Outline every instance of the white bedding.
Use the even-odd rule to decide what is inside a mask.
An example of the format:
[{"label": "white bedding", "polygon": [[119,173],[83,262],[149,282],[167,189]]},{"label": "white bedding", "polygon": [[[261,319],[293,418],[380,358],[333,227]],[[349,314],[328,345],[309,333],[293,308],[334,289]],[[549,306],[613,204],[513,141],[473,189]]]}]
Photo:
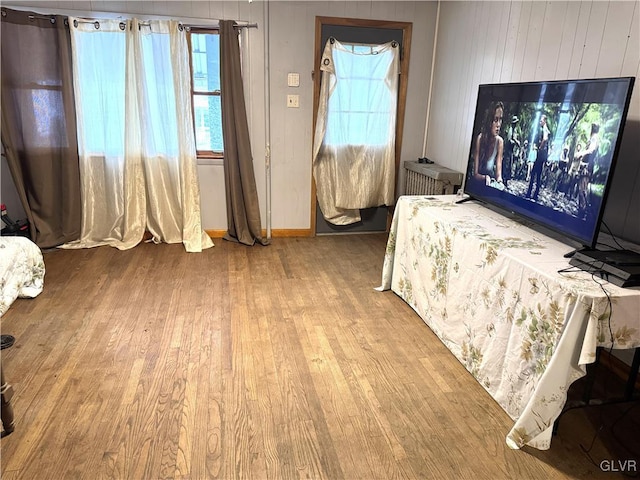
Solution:
[{"label": "white bedding", "polygon": [[43,288],[45,269],[42,253],[38,246],[25,237],[11,236],[2,236],[0,240],[0,318],[7,311],[16,298],[21,297],[33,298],[40,294]]}]

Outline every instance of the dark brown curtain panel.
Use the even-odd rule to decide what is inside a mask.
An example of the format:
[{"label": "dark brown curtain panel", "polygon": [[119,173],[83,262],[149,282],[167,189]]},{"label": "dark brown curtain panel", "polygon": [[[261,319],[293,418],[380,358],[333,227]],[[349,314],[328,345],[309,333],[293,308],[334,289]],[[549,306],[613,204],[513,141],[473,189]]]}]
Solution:
[{"label": "dark brown curtain panel", "polygon": [[32,240],[42,248],[50,248],[79,238],[81,218],[80,183],[72,76],[70,33],[63,17],[1,8],[1,98],[2,110],[1,137],[10,170],[30,224]]},{"label": "dark brown curtain panel", "polygon": [[262,236],[260,213],[247,120],[241,71],[238,31],[234,28],[235,22],[227,20],[220,22],[221,80],[222,121],[224,148],[224,164],[227,210],[228,229],[225,239],[252,246],[256,241],[264,246],[268,243]]}]

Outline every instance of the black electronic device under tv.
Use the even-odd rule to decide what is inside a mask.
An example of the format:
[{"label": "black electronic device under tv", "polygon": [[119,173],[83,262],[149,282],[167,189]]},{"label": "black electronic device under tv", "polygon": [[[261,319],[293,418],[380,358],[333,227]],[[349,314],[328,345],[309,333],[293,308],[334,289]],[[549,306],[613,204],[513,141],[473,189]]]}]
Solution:
[{"label": "black electronic device under tv", "polygon": [[468,166],[465,178],[464,192],[469,196],[522,217],[589,248],[595,248],[600,224],[612,178],[635,78],[634,77],[496,84],[483,84],[479,86]]}]

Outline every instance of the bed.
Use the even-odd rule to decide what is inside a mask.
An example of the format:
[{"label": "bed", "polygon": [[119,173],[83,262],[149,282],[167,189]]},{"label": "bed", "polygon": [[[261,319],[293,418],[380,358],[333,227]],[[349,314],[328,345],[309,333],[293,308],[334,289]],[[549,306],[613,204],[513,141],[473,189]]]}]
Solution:
[{"label": "bed", "polygon": [[[20,297],[27,298],[34,298],[43,291],[45,269],[42,252],[37,245],[27,238],[18,236],[0,236],[0,320],[15,300]],[[14,418],[11,400],[13,389],[5,380],[1,362],[0,365],[0,416],[3,428],[1,436],[9,435],[14,429]],[[10,346],[13,342],[13,338],[9,335],[2,335],[2,348]]]},{"label": "bed", "polygon": [[474,202],[455,204],[456,196],[403,196],[396,205],[385,256],[380,290],[390,289],[408,303],[446,346],[515,422],[506,437],[507,446],[517,449],[527,445],[543,450],[550,447],[553,425],[565,406],[569,385],[586,374],[586,366],[595,362],[598,348],[633,349],[640,347],[640,288],[620,288],[581,271],[558,272],[570,266],[563,255],[570,250],[568,246]]},{"label": "bed", "polygon": [[18,236],[1,236],[0,241],[0,318],[4,315],[14,301],[20,297],[33,298],[40,294],[43,288],[44,282],[45,269],[42,252],[37,245],[27,238]]}]

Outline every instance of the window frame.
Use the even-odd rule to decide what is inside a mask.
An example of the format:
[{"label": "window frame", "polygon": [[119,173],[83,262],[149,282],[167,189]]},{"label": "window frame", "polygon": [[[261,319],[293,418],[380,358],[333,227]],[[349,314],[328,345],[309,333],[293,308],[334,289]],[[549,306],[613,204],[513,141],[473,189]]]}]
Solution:
[{"label": "window frame", "polygon": [[[192,34],[209,34],[220,35],[220,30],[216,27],[207,28],[199,27],[190,27],[188,31],[187,38],[189,53],[189,61],[191,85],[190,92],[192,116],[193,123],[192,126],[194,134],[194,141],[196,138],[195,96],[216,96],[221,97],[221,90],[206,91],[204,92],[200,91],[196,92],[193,80],[194,71],[193,66],[193,53]],[[196,158],[198,159],[219,160],[224,159],[224,150],[220,151],[208,150],[198,150],[196,141]]]}]

